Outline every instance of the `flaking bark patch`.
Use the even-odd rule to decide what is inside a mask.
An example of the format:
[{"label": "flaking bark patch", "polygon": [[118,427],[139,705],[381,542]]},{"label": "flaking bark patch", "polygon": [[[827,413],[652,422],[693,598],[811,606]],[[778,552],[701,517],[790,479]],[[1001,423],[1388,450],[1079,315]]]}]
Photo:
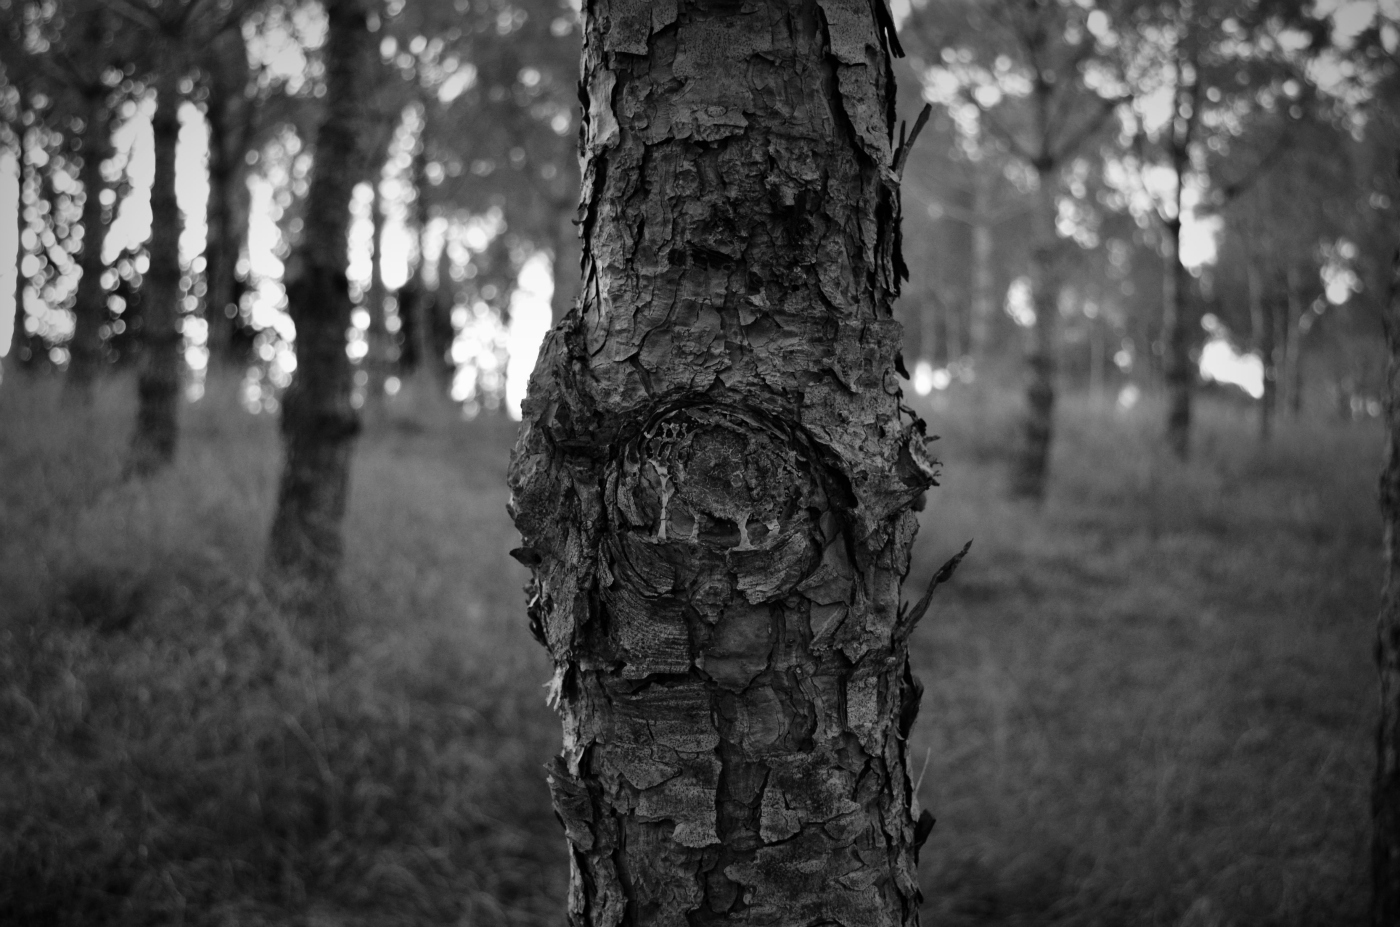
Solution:
[{"label": "flaking bark patch", "polygon": [[549,770],[552,793],[573,853],[570,918],[576,924],[838,923],[850,926],[916,923],[915,829],[905,743],[918,695],[904,647],[912,621],[898,598],[918,520],[913,507],[935,480],[920,421],[902,408],[896,361],[900,331],[890,312],[897,290],[898,190],[892,169],[888,33],[869,1],[640,3],[616,0],[588,5],[581,85],[589,96],[583,131],[583,294],[546,339],[530,386],[511,469],[512,511],[525,542],[515,555],[532,569],[529,620],[557,664],[550,699],[564,719],[564,752]]}]

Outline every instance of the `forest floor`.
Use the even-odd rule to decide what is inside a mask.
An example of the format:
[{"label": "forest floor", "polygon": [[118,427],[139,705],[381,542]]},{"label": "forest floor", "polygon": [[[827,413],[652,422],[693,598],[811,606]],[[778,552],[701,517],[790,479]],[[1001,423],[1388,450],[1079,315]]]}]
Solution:
[{"label": "forest floor", "polygon": [[[242,413],[227,382],[211,382],[210,397],[185,409],[179,462],[147,483],[121,481],[133,384],[116,379],[87,414],[59,409],[56,383],[9,376],[0,388],[0,923],[22,925],[288,925],[559,924],[568,866],[541,772],[560,736],[542,695],[549,661],[528,634],[503,481],[514,424],[497,418],[465,423],[390,411],[371,420],[357,454],[347,529],[346,610],[336,627],[310,627],[286,616],[257,580],[279,467],[276,420]],[[944,485],[930,496],[906,595],[916,596],[934,569],[971,537],[973,550],[914,635],[914,660],[928,690],[912,737],[920,800],[939,820],[921,858],[926,923],[941,925],[1161,925],[1171,927],[1364,924],[1375,689],[1371,652],[1382,565],[1374,489],[1382,435],[1377,425],[1285,421],[1265,448],[1246,409],[1203,399],[1191,465],[1169,462],[1154,439],[1159,416],[1147,405],[1128,415],[1078,399],[1063,403],[1050,499],[1039,509],[1005,498],[1007,450],[1014,436],[1014,403],[956,392],[925,408],[945,463]]]}]

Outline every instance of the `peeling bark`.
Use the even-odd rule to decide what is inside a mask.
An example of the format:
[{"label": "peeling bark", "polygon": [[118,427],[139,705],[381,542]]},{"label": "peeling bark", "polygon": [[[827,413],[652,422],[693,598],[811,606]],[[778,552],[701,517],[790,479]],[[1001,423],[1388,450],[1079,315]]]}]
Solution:
[{"label": "peeling bark", "polygon": [[295,329],[296,373],[284,397],[281,425],[285,457],[269,550],[269,562],[276,574],[320,590],[330,586],[342,557],[341,527],[349,489],[350,462],[361,419],[352,403],[353,367],[346,350],[352,307],[346,272],[351,197],[355,183],[365,174],[364,158],[359,142],[363,136],[366,63],[374,47],[360,0],[327,0],[328,29],[325,50],[328,109],[316,138],[315,161],[307,200],[304,237],[288,262],[287,299]]},{"label": "peeling bark", "polygon": [[914,508],[935,479],[920,420],[902,415],[895,365],[901,329],[890,313],[900,276],[898,179],[892,170],[893,82],[884,5],[855,0],[747,3],[598,0],[584,9],[583,297],[547,337],[531,382],[511,467],[512,512],[525,542],[515,555],[532,567],[530,622],[556,663],[550,698],[563,717],[564,751],[550,767],[550,786],[571,847],[570,919],[574,925],[749,923],[888,925],[917,923],[916,851],[931,818],[916,826],[905,748],[921,689],[909,671],[906,641],[924,606],[901,608],[899,594],[917,524]]},{"label": "peeling bark", "polygon": [[1371,923],[1376,927],[1388,927],[1400,922],[1400,250],[1393,260],[1389,298],[1382,314],[1389,354],[1386,403],[1387,441],[1385,462],[1380,478],[1380,510],[1383,524],[1386,570],[1378,621],[1375,653],[1379,672],[1380,718],[1377,729],[1377,760],[1372,793],[1372,863],[1373,889]]},{"label": "peeling bark", "polygon": [[135,475],[148,475],[173,462],[178,436],[178,407],[181,382],[180,280],[179,245],[182,223],[176,195],[175,165],[179,130],[179,72],[169,65],[158,74],[156,108],[152,121],[155,159],[151,196],[152,230],[149,245],[150,264],[145,283],[138,382],[138,407],[128,466]]},{"label": "peeling bark", "polygon": [[111,151],[111,136],[106,88],[99,84],[85,89],[83,96],[87,107],[82,131],[79,135],[81,160],[80,179],[84,194],[81,222],[84,237],[79,263],[81,270],[74,301],[74,331],[68,346],[70,358],[64,391],[65,402],[91,403],[93,386],[103,366],[103,346],[100,330],[106,311],[106,295],[101,282],[104,265],[102,251],[105,228],[100,193],[104,186],[100,167]]}]

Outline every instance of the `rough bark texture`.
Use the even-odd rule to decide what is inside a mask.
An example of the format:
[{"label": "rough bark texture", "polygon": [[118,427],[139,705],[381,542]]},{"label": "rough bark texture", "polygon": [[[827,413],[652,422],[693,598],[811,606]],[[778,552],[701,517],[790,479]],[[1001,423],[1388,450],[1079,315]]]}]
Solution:
[{"label": "rough bark texture", "polygon": [[898,198],[891,139],[893,90],[884,4],[863,0],[654,3],[596,0],[585,7],[584,275],[582,300],[547,338],[531,383],[511,468],[512,510],[525,542],[516,556],[533,567],[530,621],[557,664],[550,695],[563,717],[564,747],[548,778],[572,851],[571,921],[576,925],[837,924],[855,927],[917,923],[916,848],[932,819],[915,824],[905,742],[920,695],[907,663],[906,639],[928,601],[902,608],[898,594],[917,524],[914,506],[934,480],[920,420],[902,416],[895,362],[901,331],[890,310],[898,285]]},{"label": "rough bark texture", "polygon": [[179,72],[169,65],[160,72],[156,85],[157,107],[152,120],[155,162],[151,195],[152,229],[149,245],[150,264],[145,284],[138,383],[138,406],[128,465],[130,471],[140,476],[155,472],[173,461],[177,443],[182,361],[181,355],[179,238],[182,224],[176,194],[175,164],[179,130]]},{"label": "rough bark texture", "polygon": [[70,360],[64,390],[65,401],[87,404],[91,401],[93,385],[103,366],[103,347],[100,329],[106,313],[106,295],[101,282],[103,269],[102,248],[106,225],[99,196],[103,186],[100,166],[111,153],[111,137],[106,87],[94,85],[83,92],[87,110],[82,131],[79,135],[81,163],[80,179],[84,194],[81,222],[83,242],[79,263],[81,271],[74,302],[75,327],[69,346]]},{"label": "rough bark texture", "polygon": [[1372,923],[1376,927],[1390,927],[1400,922],[1400,251],[1393,262],[1390,295],[1383,317],[1389,352],[1386,406],[1388,433],[1385,462],[1380,479],[1380,508],[1383,522],[1386,571],[1378,620],[1376,650],[1380,687],[1380,719],[1377,730],[1377,760],[1372,797],[1372,855],[1373,877]]},{"label": "rough bark texture", "polygon": [[359,0],[327,1],[328,28],[325,52],[328,109],[317,135],[312,179],[307,198],[304,235],[289,261],[287,290],[289,310],[296,329],[296,372],[284,398],[281,427],[286,455],[269,547],[270,564],[281,576],[323,588],[335,577],[342,555],[341,527],[349,488],[350,462],[361,419],[352,403],[353,367],[346,350],[352,307],[346,273],[351,194],[365,170],[360,149],[365,91],[363,81],[373,41]]},{"label": "rough bark texture", "polygon": [[1026,359],[1026,402],[1020,452],[1012,480],[1013,495],[1034,500],[1044,499],[1053,431],[1057,345],[1059,286],[1057,262],[1058,238],[1056,228],[1055,171],[1052,163],[1038,168],[1038,201],[1035,213],[1036,230],[1032,256],[1032,300],[1036,318],[1031,333],[1031,344]]}]

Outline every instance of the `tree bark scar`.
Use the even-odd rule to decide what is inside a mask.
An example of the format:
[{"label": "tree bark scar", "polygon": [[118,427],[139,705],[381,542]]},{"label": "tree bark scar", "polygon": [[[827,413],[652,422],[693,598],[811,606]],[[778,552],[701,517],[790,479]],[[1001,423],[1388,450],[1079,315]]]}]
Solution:
[{"label": "tree bark scar", "polygon": [[913,507],[935,480],[920,420],[902,417],[896,359],[901,328],[892,320],[899,199],[890,159],[889,62],[885,33],[869,0],[659,3],[596,0],[584,10],[583,297],[546,339],[531,383],[511,467],[511,511],[524,539],[517,555],[531,570],[529,618],[556,663],[549,699],[562,715],[564,748],[548,775],[574,859],[569,908],[574,925],[841,924],[851,927],[916,924],[915,824],[905,748],[918,697],[899,614],[899,591],[918,522]]}]

